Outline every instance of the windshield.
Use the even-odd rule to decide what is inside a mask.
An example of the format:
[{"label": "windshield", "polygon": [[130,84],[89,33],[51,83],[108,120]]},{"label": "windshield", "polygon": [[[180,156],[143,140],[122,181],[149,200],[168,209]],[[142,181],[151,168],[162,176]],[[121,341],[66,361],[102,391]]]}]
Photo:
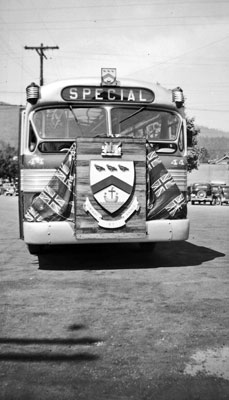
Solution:
[{"label": "windshield", "polygon": [[[33,127],[39,136],[43,139],[63,139],[68,138],[73,139],[80,136],[85,137],[109,136],[109,132],[107,123],[108,117],[108,110],[101,107],[75,107],[69,106],[64,108],[56,107],[38,110],[33,113],[32,120]],[[169,111],[155,110],[144,107],[114,107],[110,109],[111,129],[110,135],[118,137],[126,137],[145,138],[154,141],[172,141],[177,139],[181,124],[181,121],[178,115]]]},{"label": "windshield", "polygon": [[106,136],[107,131],[106,112],[103,108],[94,107],[76,108],[69,107],[67,108],[56,108],[42,109],[34,112],[32,120],[36,131],[41,138],[49,139],[62,138],[73,138],[81,136],[90,137],[94,137],[98,135],[102,135]]},{"label": "windshield", "polygon": [[209,190],[211,189],[211,185],[209,184],[194,184],[193,187],[194,190],[202,190],[200,189],[205,190]]},{"label": "windshield", "polygon": [[218,193],[220,189],[218,186],[212,186],[212,189],[213,193]]},{"label": "windshield", "polygon": [[112,132],[114,136],[123,137],[134,137],[138,138],[145,137],[149,140],[158,141],[174,140],[177,138],[181,122],[177,114],[167,111],[155,110],[143,107],[135,107],[131,108],[112,108],[111,113]]}]

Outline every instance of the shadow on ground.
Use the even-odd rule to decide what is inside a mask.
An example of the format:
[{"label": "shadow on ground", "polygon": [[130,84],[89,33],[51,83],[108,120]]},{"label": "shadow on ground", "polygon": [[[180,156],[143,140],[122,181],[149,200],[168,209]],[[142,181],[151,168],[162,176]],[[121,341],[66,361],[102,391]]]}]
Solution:
[{"label": "shadow on ground", "polygon": [[[8,361],[21,362],[74,362],[93,361],[99,359],[98,355],[85,351],[71,352],[77,346],[91,346],[101,344],[101,340],[89,337],[75,338],[51,338],[23,338],[16,337],[11,338],[3,337],[0,340],[0,345],[9,346],[10,351],[5,350],[0,352],[0,362]],[[61,346],[63,350],[60,352],[56,350],[56,346]],[[38,346],[37,351],[33,346]],[[23,352],[22,347],[27,349]],[[41,346],[43,350],[40,350]]]},{"label": "shadow on ground", "polygon": [[225,254],[206,247],[195,245],[186,241],[182,242],[158,243],[154,249],[150,244],[142,248],[137,244],[87,244],[72,246],[57,246],[46,249],[44,253],[38,255],[38,259],[39,269],[61,270],[81,270],[90,269],[94,270],[113,269],[153,268],[164,267],[175,267],[196,266],[208,261],[225,256]]},{"label": "shadow on ground", "polygon": [[94,361],[100,357],[98,356],[87,352],[67,354],[57,353],[52,353],[48,352],[25,353],[17,352],[8,352],[0,354],[0,361],[28,362],[77,362]]}]

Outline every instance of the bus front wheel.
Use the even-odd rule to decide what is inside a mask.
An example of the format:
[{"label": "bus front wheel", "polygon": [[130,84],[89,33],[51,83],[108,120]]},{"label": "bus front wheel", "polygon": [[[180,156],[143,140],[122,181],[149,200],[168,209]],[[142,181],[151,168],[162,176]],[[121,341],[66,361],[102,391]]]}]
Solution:
[{"label": "bus front wheel", "polygon": [[157,242],[143,242],[139,243],[140,250],[143,251],[153,251],[155,249],[156,243]]},{"label": "bus front wheel", "polygon": [[33,255],[38,255],[43,252],[44,248],[45,247],[41,245],[29,244],[27,246],[30,254]]}]

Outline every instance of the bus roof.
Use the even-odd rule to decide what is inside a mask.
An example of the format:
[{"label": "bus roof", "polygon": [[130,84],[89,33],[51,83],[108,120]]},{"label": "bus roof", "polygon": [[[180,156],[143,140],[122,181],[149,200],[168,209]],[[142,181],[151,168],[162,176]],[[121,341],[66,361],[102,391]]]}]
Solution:
[{"label": "bus roof", "polygon": [[[62,92],[64,88],[73,87],[89,87],[106,88],[107,86],[101,86],[101,80],[98,76],[97,78],[80,78],[56,81],[45,85],[39,88],[39,98],[37,102],[36,101],[36,106],[40,106],[41,104],[46,103],[60,102],[65,103],[67,100],[63,99]],[[176,104],[173,100],[173,90],[162,87],[159,83],[154,83],[124,78],[117,80],[117,85],[109,86],[111,89],[116,90],[124,88],[141,88],[151,90],[154,94],[154,100],[149,103],[153,104],[162,105],[177,109]]]}]

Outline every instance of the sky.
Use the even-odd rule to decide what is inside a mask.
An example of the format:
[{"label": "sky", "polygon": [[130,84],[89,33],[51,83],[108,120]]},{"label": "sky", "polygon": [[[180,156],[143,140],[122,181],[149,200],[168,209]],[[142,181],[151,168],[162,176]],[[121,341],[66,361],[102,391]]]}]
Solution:
[{"label": "sky", "polygon": [[158,83],[170,89],[180,86],[183,90],[186,100],[186,112],[188,117],[194,117],[196,124],[229,132],[229,0],[63,0],[0,0],[0,101],[12,104],[25,104],[25,87],[32,82],[40,83],[40,58],[35,50],[26,50],[25,46],[33,47],[41,45],[60,48],[45,51],[44,68],[44,82],[48,83],[61,79],[96,76],[100,77],[101,67],[117,69],[117,79],[128,78]]}]

